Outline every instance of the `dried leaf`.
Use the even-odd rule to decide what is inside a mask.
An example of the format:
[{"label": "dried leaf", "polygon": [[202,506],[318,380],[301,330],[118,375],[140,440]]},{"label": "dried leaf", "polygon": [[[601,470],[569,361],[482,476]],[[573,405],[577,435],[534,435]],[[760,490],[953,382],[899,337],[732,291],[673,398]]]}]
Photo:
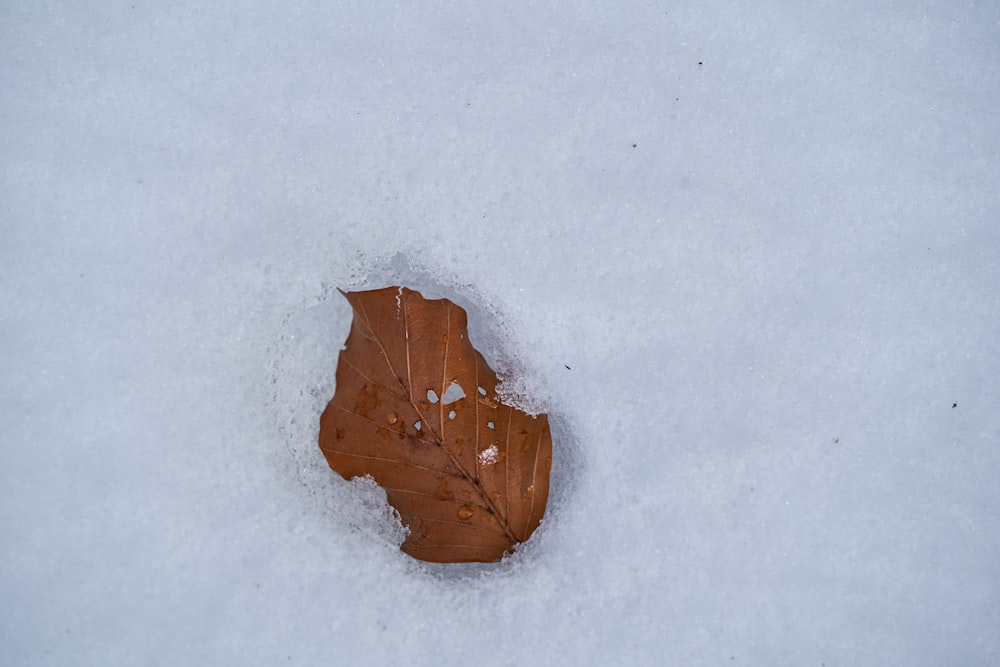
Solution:
[{"label": "dried leaf", "polygon": [[347,479],[368,475],[386,490],[388,500],[410,531],[400,549],[417,559],[438,562],[495,561],[530,536],[540,522],[546,506],[551,458],[551,437],[546,415],[531,416],[501,402],[496,393],[497,376],[468,339],[466,311],[446,299],[426,300],[419,293],[402,287],[343,294],[353,306],[354,317],[345,348],[341,351],[336,377],[336,393],[321,417],[319,444],[331,468]]}]

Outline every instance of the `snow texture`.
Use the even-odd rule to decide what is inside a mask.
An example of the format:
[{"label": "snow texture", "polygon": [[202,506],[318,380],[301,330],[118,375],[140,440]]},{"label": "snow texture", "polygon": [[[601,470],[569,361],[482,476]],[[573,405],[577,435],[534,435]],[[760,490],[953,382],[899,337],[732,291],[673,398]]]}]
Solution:
[{"label": "snow texture", "polygon": [[497,445],[494,444],[479,453],[479,464],[484,466],[494,464],[496,463],[499,451]]},{"label": "snow texture", "polygon": [[[636,665],[1000,665],[1000,90],[1000,4],[993,2],[834,2],[560,3],[150,2],[44,3],[13,0],[0,4],[0,651],[9,665],[631,664]],[[504,377],[500,394],[551,417],[555,444],[552,495],[544,524],[518,552],[494,566],[430,566],[399,552],[403,528],[372,481],[345,482],[328,470],[316,445],[319,414],[333,393],[336,359],[350,326],[351,310],[337,291],[402,284],[469,309],[472,340]]]}]

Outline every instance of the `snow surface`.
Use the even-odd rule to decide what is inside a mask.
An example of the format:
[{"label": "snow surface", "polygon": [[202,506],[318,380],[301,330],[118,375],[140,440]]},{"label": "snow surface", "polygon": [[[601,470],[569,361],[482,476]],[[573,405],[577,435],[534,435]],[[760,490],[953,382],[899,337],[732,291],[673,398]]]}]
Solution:
[{"label": "snow surface", "polygon": [[[285,3],[11,2],[0,3],[0,653],[9,665],[651,664],[682,665],[1000,665],[1000,4],[993,2],[779,2]],[[473,341],[506,377],[504,391],[527,409],[549,412],[555,439],[553,494],[543,526],[523,549],[499,565],[448,567],[418,563],[395,549],[402,535],[372,481],[343,482],[326,469],[315,440],[351,311],[337,291],[402,283],[468,307]]]},{"label": "snow surface", "polygon": [[483,466],[494,464],[496,463],[499,452],[497,445],[495,443],[478,454],[479,464]]}]

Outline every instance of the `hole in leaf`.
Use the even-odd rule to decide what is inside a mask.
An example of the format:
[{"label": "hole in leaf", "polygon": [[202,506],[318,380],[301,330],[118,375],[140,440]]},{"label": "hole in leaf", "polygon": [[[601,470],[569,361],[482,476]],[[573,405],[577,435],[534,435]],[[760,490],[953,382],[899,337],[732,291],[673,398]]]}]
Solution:
[{"label": "hole in leaf", "polygon": [[452,381],[441,398],[441,400],[444,405],[448,405],[465,397],[466,395],[464,391],[457,381]]},{"label": "hole in leaf", "polygon": [[454,420],[456,416],[456,413],[453,409],[452,411],[450,411],[448,416],[450,420]]},{"label": "hole in leaf", "polygon": [[432,389],[427,389],[427,400],[432,404],[436,404],[439,400],[436,392]]},{"label": "hole in leaf", "polygon": [[489,421],[488,423],[487,421],[487,427],[490,429],[495,429],[495,425],[493,421]]},{"label": "hole in leaf", "polygon": [[486,396],[487,392],[486,389],[480,386],[478,387],[478,391],[481,395]]},{"label": "hole in leaf", "polygon": [[422,429],[422,425],[421,421],[415,421],[414,426],[417,431],[421,431]]}]

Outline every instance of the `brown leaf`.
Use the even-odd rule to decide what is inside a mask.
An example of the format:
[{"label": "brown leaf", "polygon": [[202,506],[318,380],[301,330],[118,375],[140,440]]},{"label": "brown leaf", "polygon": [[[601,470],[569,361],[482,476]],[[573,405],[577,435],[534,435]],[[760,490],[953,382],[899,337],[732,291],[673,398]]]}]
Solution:
[{"label": "brown leaf", "polygon": [[369,475],[386,490],[387,498],[410,531],[400,549],[418,559],[437,562],[495,561],[530,536],[540,522],[546,506],[551,458],[551,437],[546,415],[534,417],[502,403],[496,394],[497,376],[468,339],[466,312],[447,299],[425,300],[420,293],[400,286],[344,294],[354,309],[352,327],[338,364],[335,395],[321,417],[319,444],[331,468],[347,479]]}]

